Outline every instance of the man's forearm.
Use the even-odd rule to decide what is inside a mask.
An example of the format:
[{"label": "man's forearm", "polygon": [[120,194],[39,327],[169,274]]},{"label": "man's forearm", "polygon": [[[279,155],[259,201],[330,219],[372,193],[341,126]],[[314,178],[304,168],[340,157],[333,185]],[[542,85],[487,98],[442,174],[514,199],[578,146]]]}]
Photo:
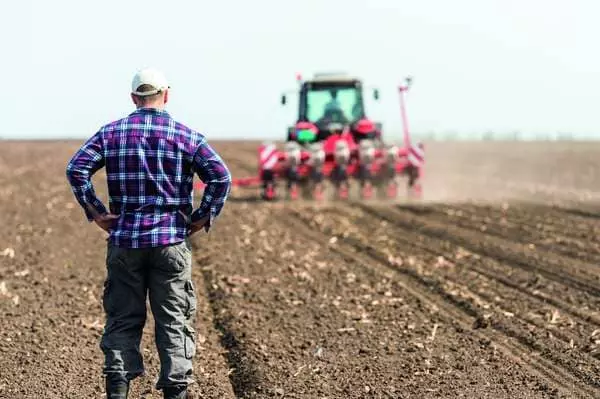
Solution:
[{"label": "man's forearm", "polygon": [[77,201],[83,209],[88,220],[88,221],[92,221],[101,215],[108,213],[106,208],[102,202],[102,201],[97,198],[92,188],[91,190],[82,190],[77,187],[72,187],[73,192]]},{"label": "man's forearm", "polygon": [[220,214],[229,193],[231,185],[230,179],[226,177],[225,181],[219,182],[209,182],[205,188],[200,206],[191,214],[191,222],[193,223],[197,222],[203,218],[207,217],[207,227],[211,226],[215,218]]},{"label": "man's forearm", "polygon": [[98,215],[106,214],[107,210],[101,200],[96,196],[94,188],[87,173],[77,170],[77,168],[70,164],[67,169],[67,178],[70,184],[73,193],[77,201],[83,209],[88,220],[91,221],[95,219]]},{"label": "man's forearm", "polygon": [[203,141],[198,148],[194,157],[194,161],[195,169],[201,179],[206,185],[202,199],[199,208],[192,213],[191,218],[192,223],[197,222],[207,216],[209,221],[205,224],[207,232],[215,218],[220,214],[229,193],[231,186],[231,174],[223,160],[206,141]]},{"label": "man's forearm", "polygon": [[77,152],[69,162],[66,169],[66,175],[72,190],[78,202],[83,209],[89,222],[94,220],[96,215],[107,214],[106,208],[96,195],[91,180],[91,176],[99,169],[104,166],[104,161],[101,134],[96,134],[85,143]]}]

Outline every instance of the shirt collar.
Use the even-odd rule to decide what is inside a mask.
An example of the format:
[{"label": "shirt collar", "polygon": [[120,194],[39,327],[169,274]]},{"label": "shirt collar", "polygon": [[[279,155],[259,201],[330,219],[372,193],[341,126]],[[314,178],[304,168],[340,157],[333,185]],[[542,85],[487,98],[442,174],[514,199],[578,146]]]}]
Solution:
[{"label": "shirt collar", "polygon": [[169,113],[165,110],[162,110],[154,108],[150,108],[142,107],[143,108],[139,108],[134,111],[133,111],[131,115],[142,114],[150,114],[169,117]]}]

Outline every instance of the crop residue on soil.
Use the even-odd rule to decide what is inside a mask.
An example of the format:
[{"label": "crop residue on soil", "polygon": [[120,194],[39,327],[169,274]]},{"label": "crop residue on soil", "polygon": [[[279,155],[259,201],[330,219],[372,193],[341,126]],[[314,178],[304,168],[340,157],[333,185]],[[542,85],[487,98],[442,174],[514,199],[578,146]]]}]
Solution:
[{"label": "crop residue on soil", "polygon": [[[430,162],[425,188],[433,200],[422,204],[342,203],[317,205],[249,201],[254,191],[235,190],[213,232],[195,237],[194,279],[199,298],[194,390],[207,398],[461,398],[600,398],[600,247],[597,200],[599,191],[597,146],[557,143],[537,145],[512,144],[512,149],[495,143],[453,144],[428,144]],[[0,148],[0,267],[0,398],[101,398],[103,394],[99,340],[104,319],[100,300],[105,270],[105,235],[93,225],[87,224],[66,183],[63,167],[79,143],[5,142]],[[132,397],[161,398],[153,387],[158,369],[150,314],[142,345],[148,375],[134,382]],[[256,143],[216,143],[235,176],[252,174],[256,165]],[[101,172],[94,180],[101,195],[107,197]],[[554,154],[544,159],[541,150]]]}]

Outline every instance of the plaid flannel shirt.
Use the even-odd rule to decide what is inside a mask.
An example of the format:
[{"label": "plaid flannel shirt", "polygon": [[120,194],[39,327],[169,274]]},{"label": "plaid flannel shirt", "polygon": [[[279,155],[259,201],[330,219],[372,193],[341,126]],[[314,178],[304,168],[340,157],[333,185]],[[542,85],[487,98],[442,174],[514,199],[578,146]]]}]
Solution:
[{"label": "plaid flannel shirt", "polygon": [[[82,206],[89,221],[93,220],[93,213],[106,214],[107,210],[95,193],[90,177],[101,168],[105,166],[108,185],[110,213],[119,216],[110,232],[108,240],[117,246],[132,248],[154,247],[183,241],[189,234],[189,224],[209,215],[207,231],[221,211],[231,188],[231,175],[225,163],[207,142],[203,135],[173,120],[166,111],[149,108],[140,108],[127,117],[104,126],[82,146],[69,162],[65,172],[77,201]],[[193,211],[193,177],[195,172],[206,185],[201,202],[197,209]]]}]

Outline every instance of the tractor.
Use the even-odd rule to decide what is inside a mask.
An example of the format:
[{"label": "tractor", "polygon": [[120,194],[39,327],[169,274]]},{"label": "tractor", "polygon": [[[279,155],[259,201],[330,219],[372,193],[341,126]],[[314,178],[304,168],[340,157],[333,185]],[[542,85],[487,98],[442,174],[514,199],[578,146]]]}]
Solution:
[{"label": "tractor", "polygon": [[[258,150],[258,177],[234,179],[233,186],[259,186],[263,200],[281,199],[280,188],[284,186],[284,197],[293,200],[300,197],[322,200],[329,196],[335,199],[349,199],[353,185],[359,197],[366,199],[375,197],[392,199],[397,198],[402,177],[407,179],[408,196],[417,198],[421,196],[421,181],[424,158],[423,144],[411,144],[404,103],[404,96],[413,82],[409,77],[399,88],[401,109],[404,131],[404,147],[384,142],[381,123],[375,123],[367,117],[364,101],[365,90],[361,79],[342,73],[319,73],[309,80],[302,80],[301,76],[297,76],[298,113],[296,122],[287,129],[286,139],[279,149],[275,143],[263,143]],[[281,95],[281,105],[287,106],[289,92]],[[374,100],[379,101],[379,90],[374,88],[372,93]]]}]

